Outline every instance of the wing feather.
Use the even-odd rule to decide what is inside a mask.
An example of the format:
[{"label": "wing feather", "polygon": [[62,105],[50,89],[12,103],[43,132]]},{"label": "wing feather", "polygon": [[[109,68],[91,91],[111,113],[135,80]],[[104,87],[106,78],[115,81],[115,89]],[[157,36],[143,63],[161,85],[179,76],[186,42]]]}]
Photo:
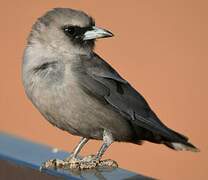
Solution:
[{"label": "wing feather", "polygon": [[77,75],[81,80],[81,85],[96,97],[109,104],[116,110],[123,115],[124,113],[126,118],[132,121],[132,123],[138,126],[146,129],[158,135],[160,135],[174,141],[174,140],[179,141],[186,141],[187,139],[183,139],[163,124],[156,115],[151,109],[146,101],[141,94],[140,94],[125,80],[108,64],[97,55],[95,54],[91,59],[83,59],[80,64],[82,73],[79,72]]}]

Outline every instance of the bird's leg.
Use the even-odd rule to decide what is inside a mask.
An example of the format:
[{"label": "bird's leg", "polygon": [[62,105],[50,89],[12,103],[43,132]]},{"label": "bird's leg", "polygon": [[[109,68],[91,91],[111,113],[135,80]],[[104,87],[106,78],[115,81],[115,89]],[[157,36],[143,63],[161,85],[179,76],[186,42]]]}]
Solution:
[{"label": "bird's leg", "polygon": [[103,155],[107,149],[113,142],[114,141],[112,136],[111,132],[104,130],[103,135],[103,143],[101,147],[97,153],[96,156],[97,160],[100,160]]},{"label": "bird's leg", "polygon": [[101,159],[103,155],[107,149],[113,142],[114,141],[112,136],[111,132],[104,130],[103,135],[103,143],[101,147],[97,153],[96,155],[93,155],[85,157],[81,160],[84,162],[87,162],[88,166],[91,162],[93,167],[93,164],[97,164],[95,165],[101,167],[107,166],[114,167],[118,167],[118,164],[114,161],[109,159],[105,160],[101,160]]},{"label": "bird's leg", "polygon": [[43,168],[56,168],[71,169],[80,168],[80,165],[81,159],[78,159],[77,156],[83,147],[88,141],[90,139],[85,138],[81,138],[80,142],[77,145],[74,149],[72,153],[69,157],[64,160],[56,159],[49,160],[43,163],[41,167],[40,168],[41,171]]},{"label": "bird's leg", "polygon": [[82,137],[80,141],[76,146],[72,152],[72,154],[64,160],[67,161],[69,161],[73,159],[77,159],[77,156],[83,147],[89,140],[90,139],[84,138]]}]

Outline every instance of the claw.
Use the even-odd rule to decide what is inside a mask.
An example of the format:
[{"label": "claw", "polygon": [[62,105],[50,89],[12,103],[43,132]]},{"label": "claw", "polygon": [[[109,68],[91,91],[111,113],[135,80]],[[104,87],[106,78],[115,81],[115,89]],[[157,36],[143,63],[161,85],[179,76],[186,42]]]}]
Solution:
[{"label": "claw", "polygon": [[116,161],[109,159],[104,160],[100,161],[99,166],[100,167],[107,167],[118,168],[118,163]]}]

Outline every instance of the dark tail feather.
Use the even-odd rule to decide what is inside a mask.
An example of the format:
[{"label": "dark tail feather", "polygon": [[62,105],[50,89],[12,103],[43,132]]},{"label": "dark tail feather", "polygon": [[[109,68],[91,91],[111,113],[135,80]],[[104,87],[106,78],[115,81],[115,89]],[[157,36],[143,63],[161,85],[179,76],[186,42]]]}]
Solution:
[{"label": "dark tail feather", "polygon": [[183,150],[195,152],[199,152],[200,150],[196,147],[190,143],[188,142],[184,143],[176,142],[164,142],[165,145],[172,149],[179,151],[183,151]]},{"label": "dark tail feather", "polygon": [[174,133],[175,137],[176,135],[178,140],[174,141],[175,140],[169,141],[165,141],[164,144],[170,148],[178,151],[182,151],[185,150],[195,152],[199,152],[200,150],[192,144],[188,142],[188,137],[185,136],[177,132],[170,129],[171,132]]},{"label": "dark tail feather", "polygon": [[185,136],[173,130],[169,129],[170,131],[176,135],[178,140],[174,141],[175,140],[169,141],[165,141],[164,144],[170,148],[178,151],[183,151],[183,150],[195,152],[199,152],[200,150],[192,144],[188,142],[188,137]]},{"label": "dark tail feather", "polygon": [[168,129],[173,133],[179,138],[183,141],[188,142],[188,137],[186,137],[186,136],[175,131],[171,129]]}]

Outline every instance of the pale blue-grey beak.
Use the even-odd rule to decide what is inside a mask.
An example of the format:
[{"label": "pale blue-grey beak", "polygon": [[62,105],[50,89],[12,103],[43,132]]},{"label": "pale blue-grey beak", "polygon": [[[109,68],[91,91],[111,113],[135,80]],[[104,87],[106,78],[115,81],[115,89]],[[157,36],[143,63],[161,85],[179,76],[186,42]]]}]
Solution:
[{"label": "pale blue-grey beak", "polygon": [[94,27],[93,25],[92,30],[89,30],[84,33],[83,41],[84,40],[88,40],[101,38],[105,38],[114,36],[110,31],[100,28],[99,28],[95,26]]}]

